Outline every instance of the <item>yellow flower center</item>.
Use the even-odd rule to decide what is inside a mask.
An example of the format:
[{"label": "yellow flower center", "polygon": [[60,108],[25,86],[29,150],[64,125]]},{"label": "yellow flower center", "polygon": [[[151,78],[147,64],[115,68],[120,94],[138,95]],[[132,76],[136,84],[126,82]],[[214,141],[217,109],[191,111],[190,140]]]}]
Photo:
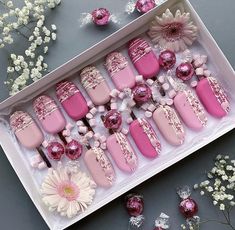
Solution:
[{"label": "yellow flower center", "polygon": [[76,200],[79,195],[79,189],[76,184],[71,181],[64,181],[57,187],[58,191],[58,192],[60,196],[65,198],[69,201]]},{"label": "yellow flower center", "polygon": [[74,195],[75,192],[72,187],[65,187],[64,190],[65,195],[70,195],[68,196]]}]

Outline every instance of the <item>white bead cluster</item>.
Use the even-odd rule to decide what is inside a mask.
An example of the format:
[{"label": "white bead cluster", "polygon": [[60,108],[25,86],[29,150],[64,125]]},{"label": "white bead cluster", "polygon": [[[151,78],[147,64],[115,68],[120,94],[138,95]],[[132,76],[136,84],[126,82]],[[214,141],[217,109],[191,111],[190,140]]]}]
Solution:
[{"label": "white bead cluster", "polygon": [[37,154],[33,156],[30,158],[30,161],[31,167],[41,170],[47,168],[47,165],[46,164],[41,157],[40,154]]},{"label": "white bead cluster", "polygon": [[[176,95],[176,91],[173,89],[171,87],[168,81],[167,76],[163,75],[162,75],[157,78],[159,79],[155,81],[153,80],[149,79],[145,82],[148,84],[152,91],[152,97],[154,102],[156,102],[161,105],[169,105],[169,106],[173,105],[173,99]],[[150,117],[152,117],[152,114],[156,108],[156,105],[152,104],[149,104],[145,105],[145,104],[141,107],[145,110],[148,110],[145,112],[145,116],[149,118]],[[165,97],[163,97],[160,93],[160,88],[162,88],[163,89],[167,96]]]},{"label": "white bead cluster", "polygon": [[[82,135],[83,136],[87,136],[89,140],[90,139],[94,136],[93,135],[94,135],[92,131],[89,131],[88,127],[86,126],[82,120],[80,120],[76,122],[76,124],[78,128],[78,133]],[[92,133],[92,136],[91,134]]]},{"label": "white bead cluster", "polygon": [[120,93],[121,92],[116,89],[113,89],[110,93],[111,99],[110,103],[111,101],[110,108],[116,110],[118,109],[117,99]]},{"label": "white bead cluster", "polygon": [[118,104],[117,103],[118,99],[122,100],[122,102],[119,108],[119,111],[124,112],[128,112],[128,114],[131,110],[130,108],[134,107],[135,106],[135,102],[132,97],[132,92],[130,88],[127,88],[123,90],[123,92],[118,91],[117,89],[113,89],[110,94],[111,98],[111,109],[116,109],[118,108]]},{"label": "white bead cluster", "polygon": [[97,148],[99,147],[104,150],[108,149],[107,148],[106,142],[106,138],[105,136],[100,134],[101,133],[95,133],[94,138],[95,142],[94,140],[94,147],[98,147]]},{"label": "white bead cluster", "polygon": [[92,128],[96,126],[96,122],[95,115],[96,115],[98,111],[97,109],[91,101],[90,100],[87,104],[90,110],[89,111],[86,116],[87,119],[89,123]]},{"label": "white bead cluster", "polygon": [[78,132],[80,135],[79,142],[83,145],[88,146],[90,145],[89,142],[94,136],[94,135],[93,131],[89,131],[87,125],[86,127],[82,120],[80,120],[76,122],[77,128],[78,128]]},{"label": "white bead cluster", "polygon": [[72,135],[71,131],[74,127],[75,126],[70,123],[69,122],[66,126],[65,130],[63,130],[62,134],[65,138],[67,142],[68,143],[72,141]]},{"label": "white bead cluster", "polygon": [[[136,104],[136,103],[133,98],[132,91],[130,88],[125,88],[123,92],[119,93],[118,97],[121,101],[122,99],[121,107],[120,105],[119,109],[121,112],[125,112],[127,114],[127,118],[126,120],[127,124],[129,124],[133,122],[133,119],[130,114],[131,114],[133,108]],[[121,132],[125,135],[127,135],[128,131],[129,130],[122,129]]]},{"label": "white bead cluster", "polygon": [[209,58],[205,55],[195,54],[194,56],[193,54],[193,58],[192,62],[193,66],[195,69],[195,73],[197,76],[201,76],[210,77],[211,75],[211,71],[209,71],[206,64],[208,59]]},{"label": "white bead cluster", "polygon": [[[56,26],[52,24],[50,29],[45,26],[45,15],[47,8],[54,8],[60,4],[61,0],[36,0],[32,2],[28,0],[24,0],[23,6],[19,8],[14,5],[12,1],[4,2],[0,1],[0,3],[5,7],[5,12],[0,17],[0,29],[1,33],[0,38],[0,48],[14,44],[14,33],[21,35],[28,40],[29,44],[23,55],[19,55],[12,53],[9,58],[9,65],[7,69],[7,74],[8,78],[4,83],[9,87],[10,95],[14,95],[26,86],[27,83],[30,79],[34,82],[41,78],[47,70],[48,66],[44,61],[43,55],[47,53],[49,48],[49,43],[56,40]],[[23,28],[25,29],[23,34]]]}]

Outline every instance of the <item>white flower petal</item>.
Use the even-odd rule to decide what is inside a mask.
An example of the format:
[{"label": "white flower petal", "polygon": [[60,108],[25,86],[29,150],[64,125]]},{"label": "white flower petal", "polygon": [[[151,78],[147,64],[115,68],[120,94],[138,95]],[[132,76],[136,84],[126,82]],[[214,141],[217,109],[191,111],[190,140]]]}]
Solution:
[{"label": "white flower petal", "polygon": [[61,198],[60,196],[56,194],[57,195],[50,195],[43,197],[43,201],[48,205],[53,208],[57,207],[59,203]]},{"label": "white flower petal", "polygon": [[68,206],[68,202],[66,198],[61,198],[61,200],[59,202],[57,209],[58,212],[60,212],[65,209],[68,209],[66,207]]}]

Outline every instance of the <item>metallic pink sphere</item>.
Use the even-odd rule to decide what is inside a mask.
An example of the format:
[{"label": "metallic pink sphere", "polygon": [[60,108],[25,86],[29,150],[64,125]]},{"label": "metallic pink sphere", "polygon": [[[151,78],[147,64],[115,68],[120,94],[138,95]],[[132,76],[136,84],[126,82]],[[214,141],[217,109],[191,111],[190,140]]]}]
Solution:
[{"label": "metallic pink sphere", "polygon": [[70,141],[66,146],[65,149],[65,153],[68,158],[72,160],[76,160],[77,159],[81,156],[82,152],[82,148],[83,149],[81,144],[77,141],[75,140]]},{"label": "metallic pink sphere", "polygon": [[182,80],[185,81],[189,80],[193,77],[194,73],[194,69],[191,63],[187,62],[186,63],[182,63],[177,67],[176,72],[176,76]]},{"label": "metallic pink sphere", "polygon": [[110,19],[110,13],[107,9],[103,8],[98,8],[100,9],[95,9],[92,13],[92,19],[95,24],[100,26],[107,25],[109,23]]},{"label": "metallic pink sphere", "polygon": [[117,110],[113,109],[114,110],[110,110],[104,117],[104,120],[103,121],[106,128],[111,130],[115,130],[119,129],[122,123],[122,117],[121,115]]},{"label": "metallic pink sphere", "polygon": [[140,104],[148,102],[151,98],[152,96],[152,92],[150,88],[145,84],[141,83],[142,84],[139,84],[134,87],[132,93],[133,91],[133,97],[136,102]]},{"label": "metallic pink sphere", "polygon": [[176,57],[175,53],[170,50],[166,50],[162,52],[161,52],[159,56],[159,63],[161,67],[165,70],[169,70],[169,69],[173,68],[176,62]]},{"label": "metallic pink sphere", "polygon": [[186,198],[188,199],[185,199],[180,203],[179,208],[180,212],[184,215],[185,218],[192,218],[198,211],[198,206],[196,202],[191,198]]},{"label": "metallic pink sphere", "polygon": [[136,4],[135,8],[136,6],[137,11],[141,13],[145,13],[153,9],[156,5],[155,0],[137,0]]},{"label": "metallic pink sphere", "polygon": [[64,147],[61,143],[54,141],[55,142],[50,142],[46,149],[47,149],[48,153],[48,155],[51,159],[56,160],[60,160],[63,155],[65,151]]},{"label": "metallic pink sphere", "polygon": [[126,202],[126,208],[130,216],[136,216],[134,217],[141,215],[143,212],[144,206],[144,202],[142,196],[133,194],[132,194],[128,196],[127,195]]}]

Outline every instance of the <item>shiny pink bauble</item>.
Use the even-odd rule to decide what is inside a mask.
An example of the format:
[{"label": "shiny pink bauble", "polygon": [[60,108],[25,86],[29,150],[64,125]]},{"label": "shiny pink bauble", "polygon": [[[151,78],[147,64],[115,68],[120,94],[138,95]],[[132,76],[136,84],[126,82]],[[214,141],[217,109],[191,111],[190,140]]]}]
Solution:
[{"label": "shiny pink bauble", "polygon": [[162,52],[161,52],[159,56],[159,63],[161,67],[165,70],[169,70],[169,69],[173,68],[176,62],[176,57],[175,53],[170,50],[166,50]]},{"label": "shiny pink bauble", "polygon": [[75,140],[70,141],[66,146],[65,149],[65,153],[68,158],[72,160],[76,160],[77,159],[81,156],[82,152],[82,148],[83,149],[81,144],[77,141]]},{"label": "shiny pink bauble", "polygon": [[61,143],[54,141],[55,142],[50,142],[46,149],[47,149],[48,155],[51,159],[56,160],[60,160],[63,155],[65,151],[64,147]]},{"label": "shiny pink bauble", "polygon": [[177,67],[176,72],[176,76],[182,80],[185,81],[189,80],[193,77],[194,73],[194,69],[191,63],[187,62],[183,63],[182,63]]},{"label": "shiny pink bauble", "polygon": [[192,218],[198,211],[198,206],[196,202],[191,198],[186,198],[188,199],[185,199],[180,203],[179,208],[180,212],[184,215],[185,218]]},{"label": "shiny pink bauble", "polygon": [[152,96],[152,92],[150,88],[145,84],[141,83],[142,84],[139,84],[134,87],[132,93],[133,91],[133,97],[136,102],[141,104],[144,103],[148,102],[151,98]]},{"label": "shiny pink bauble", "polygon": [[109,23],[110,19],[110,13],[107,9],[103,8],[98,8],[100,9],[96,9],[91,13],[92,15],[92,19],[95,24],[100,26],[105,25],[107,25]]},{"label": "shiny pink bauble", "polygon": [[114,110],[110,110],[104,117],[104,126],[108,129],[112,130],[116,130],[119,129],[122,123],[122,117],[121,115],[117,110],[113,109]]},{"label": "shiny pink bauble", "polygon": [[155,0],[137,0],[136,4],[135,8],[136,6],[137,11],[141,13],[145,13],[153,9],[156,5]]},{"label": "shiny pink bauble", "polygon": [[127,196],[126,201],[126,208],[130,216],[134,216],[135,217],[141,215],[143,212],[144,206],[144,202],[142,197],[138,195],[130,194],[132,195]]}]

